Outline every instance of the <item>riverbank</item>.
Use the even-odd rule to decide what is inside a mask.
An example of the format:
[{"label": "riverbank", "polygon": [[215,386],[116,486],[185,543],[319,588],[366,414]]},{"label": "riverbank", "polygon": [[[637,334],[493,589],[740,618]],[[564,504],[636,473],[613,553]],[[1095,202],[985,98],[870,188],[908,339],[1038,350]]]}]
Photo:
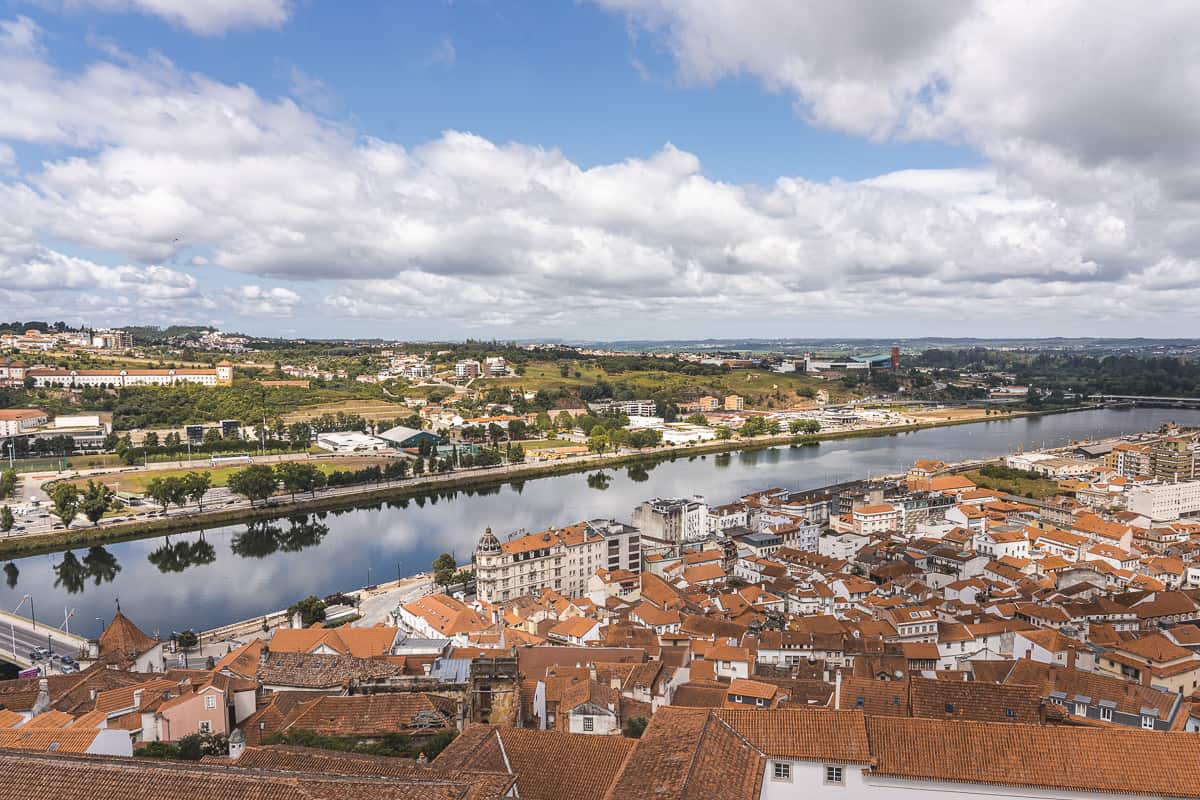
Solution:
[{"label": "riverbank", "polygon": [[429,495],[440,492],[487,488],[550,477],[660,463],[702,455],[769,449],[784,446],[813,446],[829,441],[892,436],[931,429],[1090,410],[1094,405],[1008,414],[1001,416],[951,420],[795,436],[772,436],[714,441],[701,444],[624,453],[584,456],[569,461],[528,463],[496,468],[455,472],[391,482],[350,487],[293,501],[278,497],[269,505],[222,508],[113,525],[7,538],[0,541],[0,559],[10,559],[74,549],[277,518],[289,515],[341,509]]}]

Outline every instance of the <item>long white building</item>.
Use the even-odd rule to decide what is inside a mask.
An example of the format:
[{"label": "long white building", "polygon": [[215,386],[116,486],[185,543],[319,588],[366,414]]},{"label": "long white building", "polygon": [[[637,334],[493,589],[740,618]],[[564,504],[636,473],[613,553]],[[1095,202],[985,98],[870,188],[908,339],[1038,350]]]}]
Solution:
[{"label": "long white building", "polygon": [[219,362],[214,369],[106,369],[88,370],[52,368],[29,368],[25,373],[33,379],[35,387],[92,387],[165,386],[188,383],[206,386],[226,386],[232,384],[233,366],[229,361]]},{"label": "long white building", "polygon": [[1127,507],[1129,511],[1146,517],[1153,522],[1164,522],[1176,520],[1183,516],[1200,513],[1200,481],[1186,481],[1175,483],[1148,484],[1131,487],[1127,492]]}]

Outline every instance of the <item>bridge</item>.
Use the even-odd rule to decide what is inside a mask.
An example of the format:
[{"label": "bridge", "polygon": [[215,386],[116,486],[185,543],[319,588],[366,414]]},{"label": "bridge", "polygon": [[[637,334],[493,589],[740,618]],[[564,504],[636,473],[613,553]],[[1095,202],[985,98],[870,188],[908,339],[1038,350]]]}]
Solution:
[{"label": "bridge", "polygon": [[1184,408],[1192,409],[1200,408],[1200,398],[1185,397],[1144,396],[1103,394],[1090,396],[1089,400],[1107,403],[1131,403],[1135,405],[1161,407]]},{"label": "bridge", "polygon": [[66,655],[78,660],[94,658],[93,645],[85,638],[44,623],[6,611],[0,611],[0,660],[14,665],[21,669],[39,666],[54,672],[59,664],[55,661],[34,662],[31,656],[33,650],[39,647],[47,649],[53,654],[61,656]]}]

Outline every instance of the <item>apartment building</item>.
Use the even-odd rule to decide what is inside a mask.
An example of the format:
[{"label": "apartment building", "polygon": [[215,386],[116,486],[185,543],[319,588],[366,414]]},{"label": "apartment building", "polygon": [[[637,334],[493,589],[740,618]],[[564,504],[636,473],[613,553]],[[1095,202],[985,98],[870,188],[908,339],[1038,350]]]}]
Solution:
[{"label": "apartment building", "polygon": [[657,405],[652,400],[612,400],[593,403],[589,403],[589,409],[596,413],[618,413],[633,417],[654,417],[657,412]]},{"label": "apartment building", "polygon": [[1151,444],[1141,443],[1122,442],[1114,445],[1111,451],[1106,457],[1106,468],[1125,478],[1132,478],[1151,474]]},{"label": "apartment building", "polygon": [[682,543],[704,539],[708,533],[708,509],[702,498],[697,497],[690,499],[667,499],[657,498],[643,502],[634,509],[632,519],[634,526],[641,530],[644,539],[660,546],[676,546]]},{"label": "apartment building", "polygon": [[207,386],[227,386],[232,384],[233,366],[229,361],[222,361],[212,369],[105,369],[89,370],[53,368],[29,368],[25,373],[33,379],[35,387],[94,387],[167,386],[186,383]]},{"label": "apartment building", "polygon": [[744,398],[738,395],[729,395],[724,398],[724,410],[727,411],[739,412],[744,410]]},{"label": "apartment building", "polygon": [[464,380],[468,380],[478,377],[482,371],[482,366],[479,361],[470,359],[458,361],[455,366],[455,375],[457,379]]},{"label": "apartment building", "polygon": [[856,533],[867,534],[903,529],[903,510],[889,504],[878,504],[861,506],[853,510],[852,515],[853,528]]},{"label": "apartment building", "polygon": [[515,535],[502,543],[488,528],[480,539],[476,549],[477,596],[484,602],[500,602],[527,595],[536,595],[547,588],[574,599],[588,595],[588,580],[598,569],[641,571],[641,536],[637,528],[611,520],[591,520],[558,529],[553,528],[537,533]]},{"label": "apartment building", "polygon": [[1150,474],[1156,479],[1162,481],[1188,481],[1197,477],[1196,463],[1200,455],[1200,448],[1195,437],[1187,436],[1167,436],[1153,442],[1150,447]]}]

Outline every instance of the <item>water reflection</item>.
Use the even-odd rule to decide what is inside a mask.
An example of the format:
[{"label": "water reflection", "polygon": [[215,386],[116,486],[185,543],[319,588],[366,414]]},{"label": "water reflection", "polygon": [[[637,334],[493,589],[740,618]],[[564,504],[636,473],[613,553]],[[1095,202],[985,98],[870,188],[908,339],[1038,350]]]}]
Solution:
[{"label": "water reflection", "polygon": [[[82,560],[72,550],[62,553],[59,562],[52,567],[55,577],[54,587],[63,589],[69,594],[77,594],[83,592],[89,578],[93,579],[95,587],[113,581],[121,570],[116,557],[102,546],[95,546],[90,548]],[[11,564],[5,567],[9,589],[16,587],[19,571],[15,565]]]},{"label": "water reflection", "polygon": [[[324,513],[311,516],[304,514],[292,515],[286,518],[288,524],[285,529],[278,520],[257,521],[248,524],[244,532],[234,537],[231,546],[233,553],[244,558],[262,559],[277,552],[294,553],[319,545],[330,529],[323,521]],[[374,510],[380,510],[377,504]]]},{"label": "water reflection", "polygon": [[10,562],[4,565],[4,570],[6,578],[6,585],[10,590],[15,588],[18,582],[20,570],[15,563]]},{"label": "water reflection", "polygon": [[183,540],[172,543],[169,536],[163,538],[165,543],[147,556],[148,561],[153,564],[163,573],[180,573],[193,566],[212,564],[216,559],[216,550],[204,537],[202,532],[200,538],[194,541]]},{"label": "water reflection", "polygon": [[601,491],[607,490],[611,484],[612,478],[608,473],[602,471],[587,475],[586,481],[589,488]]}]

